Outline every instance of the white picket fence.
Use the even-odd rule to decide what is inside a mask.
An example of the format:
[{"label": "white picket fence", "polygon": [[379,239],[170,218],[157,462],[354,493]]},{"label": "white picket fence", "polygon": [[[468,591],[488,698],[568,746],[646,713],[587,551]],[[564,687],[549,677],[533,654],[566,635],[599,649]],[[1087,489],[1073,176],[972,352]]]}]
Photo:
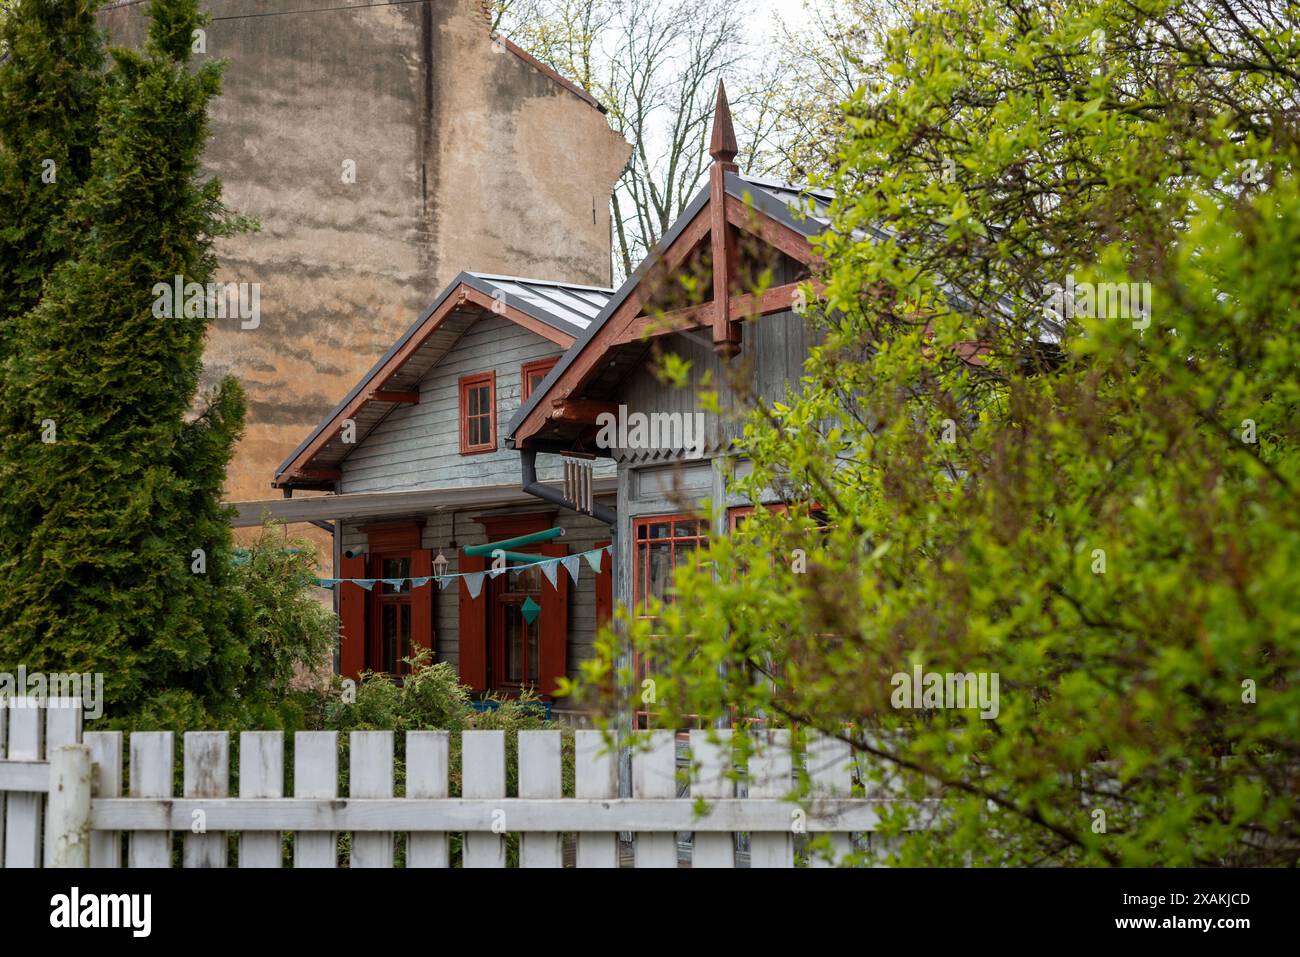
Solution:
[{"label": "white picket fence", "polygon": [[[238,796],[230,796],[229,733],[185,732],[182,796],[173,796],[173,732],[139,732],[129,735],[129,782],[123,780],[123,735],[119,732],[82,732],[79,702],[53,701],[37,707],[22,699],[0,701],[0,859],[5,867],[66,866],[117,867],[133,867],[171,867],[174,836],[181,833],[183,867],[224,867],[229,862],[227,832],[236,832],[239,867],[281,867],[283,834],[292,833],[294,867],[336,867],[340,834],[350,833],[350,867],[394,867],[394,833],[404,833],[406,867],[448,867],[451,834],[463,834],[462,862],[465,867],[506,867],[506,833],[520,833],[518,862],[523,867],[562,867],[561,834],[577,834],[577,867],[619,867],[618,833],[633,832],[636,867],[678,867],[677,833],[694,832],[692,867],[735,867],[737,833],[748,834],[751,867],[793,867],[797,834],[830,832],[833,857],[812,855],[812,866],[830,866],[850,851],[852,838],[876,829],[882,801],[851,797],[852,757],[846,743],[827,737],[814,737],[804,758],[814,794],[800,804],[791,802],[795,763],[787,731],[769,732],[767,744],[750,762],[739,798],[728,733],[690,732],[695,775],[685,796],[679,796],[673,732],[648,732],[648,747],[632,753],[632,798],[618,799],[617,760],[600,731],[575,731],[575,797],[562,796],[561,731],[520,731],[518,750],[518,797],[506,798],[506,745],[504,731],[468,731],[462,736],[462,795],[449,794],[450,737],[446,731],[408,732],[405,741],[405,796],[394,797],[394,732],[352,732],[349,741],[348,794],[339,795],[339,744],[337,732],[299,732],[293,737],[292,796],[285,795],[285,738],[281,732],[239,732]],[[707,814],[696,814],[699,797],[707,799]]]}]

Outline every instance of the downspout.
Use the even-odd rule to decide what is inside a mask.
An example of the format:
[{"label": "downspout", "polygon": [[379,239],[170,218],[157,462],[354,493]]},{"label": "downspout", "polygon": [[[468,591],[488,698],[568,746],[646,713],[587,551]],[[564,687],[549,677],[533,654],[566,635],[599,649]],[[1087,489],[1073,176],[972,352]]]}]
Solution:
[{"label": "downspout", "polygon": [[[521,487],[524,492],[548,502],[576,512],[572,505],[562,493],[538,481],[536,473],[536,449],[519,449],[521,464]],[[615,534],[615,527],[617,519],[616,512],[602,505],[593,503],[592,516],[611,527],[611,535]]]},{"label": "downspout", "polygon": [[[343,520],[339,519],[337,524],[330,523],[332,562],[331,576],[335,578],[340,576],[342,553],[342,539],[341,528]],[[339,676],[341,667],[341,640],[334,642],[334,674]],[[338,622],[340,613],[340,588],[334,587],[331,598],[335,617]],[[336,631],[341,636],[341,632],[336,625]]]}]

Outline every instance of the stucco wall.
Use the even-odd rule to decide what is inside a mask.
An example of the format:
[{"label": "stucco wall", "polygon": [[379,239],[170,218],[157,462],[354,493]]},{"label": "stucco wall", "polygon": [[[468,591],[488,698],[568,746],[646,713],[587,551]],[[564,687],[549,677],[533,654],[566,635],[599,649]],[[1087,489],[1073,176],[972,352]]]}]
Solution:
[{"label": "stucco wall", "polygon": [[[219,242],[220,280],[261,284],[260,326],[244,330],[236,319],[217,321],[205,356],[208,381],[233,373],[249,391],[248,429],[229,471],[227,497],[235,501],[268,497],[273,470],[459,270],[470,269],[602,285],[610,283],[608,196],[630,150],[594,107],[490,39],[478,0],[450,0],[303,13],[298,0],[207,0],[206,56],[227,59],[224,92],[215,103],[207,166],[223,180],[227,205],[260,221],[262,231]],[[144,33],[146,4],[109,8],[101,15],[115,43],[138,44]],[[355,161],[356,183],[343,183],[344,160]]]}]

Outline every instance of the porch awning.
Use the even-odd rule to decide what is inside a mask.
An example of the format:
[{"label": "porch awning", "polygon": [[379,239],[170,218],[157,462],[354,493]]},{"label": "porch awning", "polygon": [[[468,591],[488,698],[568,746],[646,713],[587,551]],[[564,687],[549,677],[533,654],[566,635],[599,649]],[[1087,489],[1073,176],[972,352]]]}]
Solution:
[{"label": "porch awning", "polygon": [[[265,516],[287,523],[301,522],[344,521],[401,516],[450,509],[506,507],[527,504],[542,506],[548,504],[522,491],[516,484],[452,488],[314,495],[304,494],[298,497],[226,503],[238,509],[231,527],[251,527],[261,525]],[[598,496],[615,493],[617,480],[613,475],[593,478],[593,493]],[[544,482],[558,491],[563,491],[561,482]]]}]

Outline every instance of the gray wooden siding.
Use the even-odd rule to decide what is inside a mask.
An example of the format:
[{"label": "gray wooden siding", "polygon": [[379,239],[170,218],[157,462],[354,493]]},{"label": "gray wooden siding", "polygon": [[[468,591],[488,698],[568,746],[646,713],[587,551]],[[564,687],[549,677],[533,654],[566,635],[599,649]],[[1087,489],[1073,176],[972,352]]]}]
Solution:
[{"label": "gray wooden siding", "polygon": [[[754,407],[727,386],[729,368],[746,369],[759,400],[768,403],[784,398],[787,386],[797,389],[804,372],[804,361],[818,334],[799,316],[787,311],[744,323],[741,356],[729,361],[715,355],[708,330],[665,338],[662,345],[692,362],[687,385],[679,389],[659,381],[648,367],[637,370],[628,380],[619,399],[630,413],[703,413],[707,439],[704,458],[697,460],[667,450],[621,449],[615,454],[619,463],[618,506],[619,547],[615,602],[631,603],[634,546],[632,531],[635,518],[688,511],[699,507],[705,499],[730,507],[749,503],[728,491],[731,476],[748,470],[743,458],[729,451],[732,440],[742,435],[744,414]],[[722,417],[704,411],[696,397],[706,382],[718,391]],[[715,516],[713,535],[726,534],[725,508]]]},{"label": "gray wooden siding", "polygon": [[[788,311],[745,322],[741,355],[728,361],[715,355],[707,329],[665,337],[661,347],[691,362],[687,385],[679,388],[658,380],[649,365],[632,373],[620,397],[628,412],[682,414],[703,413],[706,439],[705,452],[711,454],[725,450],[743,431],[743,415],[752,407],[729,386],[729,373],[746,369],[753,388],[764,403],[783,398],[787,385],[797,387],[813,337],[803,318]],[[618,449],[617,458],[626,464],[674,460],[681,457],[666,450]],[[718,391],[722,417],[704,411],[697,396],[706,383]]]},{"label": "gray wooden siding", "polygon": [[[494,452],[462,456],[459,451],[459,377],[495,370],[498,441],[521,403],[521,366],[528,362],[561,354],[562,350],[550,341],[503,318],[488,315],[475,323],[419,384],[420,403],[397,408],[361,441],[341,465],[343,493],[431,488],[513,484],[521,479],[518,454],[502,447]],[[562,472],[557,458],[550,456],[539,462],[539,479],[557,480]],[[613,474],[614,466],[608,463],[599,474]]]},{"label": "gray wooden siding", "polygon": [[[539,501],[537,507],[456,512],[455,537],[457,548],[452,549],[452,515],[441,512],[418,516],[394,517],[392,521],[408,520],[413,517],[424,517],[425,523],[421,546],[431,550],[436,558],[440,549],[449,562],[447,573],[459,573],[459,550],[467,545],[484,544],[487,540],[483,526],[473,519],[482,515],[505,515],[549,510],[553,507]],[[576,588],[571,583],[569,592],[567,670],[570,677],[578,677],[580,661],[591,656],[596,633],[595,575],[584,560]],[[453,582],[444,590],[434,588],[434,621],[436,641],[436,660],[449,662],[459,667],[459,582]],[[571,554],[589,550],[596,542],[610,540],[610,528],[594,519],[565,510],[557,510],[554,521],[567,532],[560,541],[567,545]],[[366,537],[358,525],[343,525],[342,546],[344,550],[365,551]],[[608,506],[614,506],[613,496],[596,500]],[[568,576],[561,567],[558,574]]]}]

